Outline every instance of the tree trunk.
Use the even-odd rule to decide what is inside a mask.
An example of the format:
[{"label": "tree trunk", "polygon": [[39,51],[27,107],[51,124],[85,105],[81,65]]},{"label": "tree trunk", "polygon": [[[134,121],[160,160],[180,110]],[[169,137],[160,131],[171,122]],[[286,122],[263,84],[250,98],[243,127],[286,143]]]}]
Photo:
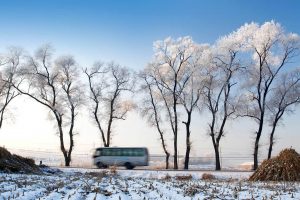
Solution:
[{"label": "tree trunk", "polygon": [[175,74],[174,81],[175,79],[175,83],[173,89],[173,104],[174,120],[174,169],[178,169],[178,157],[177,140],[178,128],[178,124],[177,107],[177,96],[176,92],[177,88],[177,74]]},{"label": "tree trunk", "polygon": [[113,121],[114,111],[114,104],[116,97],[116,95],[117,89],[114,94],[114,96],[110,103],[110,112],[108,124],[107,131],[107,135],[105,147],[109,147],[111,142],[110,140],[111,138],[111,129]]},{"label": "tree trunk", "polygon": [[166,166],[166,169],[169,169],[169,160],[170,154],[167,150],[164,140],[162,133],[160,133],[161,135],[162,144],[164,152],[165,152],[166,158],[166,164],[165,162]]},{"label": "tree trunk", "polygon": [[165,159],[166,163],[165,162],[166,165],[166,169],[169,169],[169,160],[170,154],[168,153],[166,153],[166,161]]},{"label": "tree trunk", "polygon": [[190,136],[190,132],[191,134],[190,130],[191,116],[191,112],[188,111],[187,113],[188,117],[187,122],[182,122],[185,124],[186,128],[186,151],[184,165],[184,169],[188,169],[189,167],[189,159],[191,147]]},{"label": "tree trunk", "polygon": [[258,154],[259,142],[259,138],[260,136],[257,132],[257,136],[255,141],[254,152],[254,161],[253,170],[256,170],[258,167]]},{"label": "tree trunk", "polygon": [[71,157],[67,156],[65,156],[65,166],[68,167],[70,166],[71,161]]},{"label": "tree trunk", "polygon": [[2,128],[2,126],[4,118],[4,113],[6,108],[10,102],[14,97],[13,94],[10,98],[10,91],[12,87],[11,82],[12,77],[10,77],[9,82],[9,87],[6,95],[5,102],[2,109],[1,113],[0,122],[0,128]]},{"label": "tree trunk", "polygon": [[70,150],[68,153],[67,157],[65,159],[65,166],[70,166],[71,161],[72,159],[71,160],[71,155],[72,151]]},{"label": "tree trunk", "polygon": [[106,147],[106,143],[105,134],[101,126],[100,121],[99,121],[98,117],[97,113],[98,114],[99,103],[97,100],[96,103],[93,114],[94,114],[94,118],[96,122],[98,128],[101,134],[102,141],[105,147]]},{"label": "tree trunk", "polygon": [[215,169],[216,171],[220,171],[221,170],[220,157],[219,148],[219,144],[217,143],[212,146],[214,146],[215,156]]},{"label": "tree trunk", "polygon": [[3,118],[4,120],[4,113],[6,105],[5,107],[5,104],[1,112],[0,123],[0,128],[2,128]]},{"label": "tree trunk", "polygon": [[254,145],[254,157],[253,170],[256,170],[258,167],[258,156],[259,142],[262,132],[264,121],[264,108],[260,108],[261,111],[260,116],[259,127],[257,132],[256,133],[256,137]]},{"label": "tree trunk", "polygon": [[272,152],[273,140],[273,135],[274,133],[272,129],[272,132],[270,136],[270,142],[268,152],[268,159],[267,157],[268,161],[271,157]]},{"label": "tree trunk", "polygon": [[[187,144],[185,158],[184,165],[184,169],[188,169],[189,165],[189,157],[191,148],[190,144]],[[187,140],[189,140],[188,138]]]},{"label": "tree trunk", "polygon": [[62,123],[61,116],[54,111],[56,110],[53,110],[53,112],[55,116],[57,123],[59,131],[60,145],[61,152],[63,153],[64,158],[65,162],[65,166],[70,166],[70,158],[68,157],[68,153],[65,148],[64,143],[63,131],[62,127]]},{"label": "tree trunk", "polygon": [[174,169],[178,169],[178,163],[177,158],[178,160],[177,147],[177,134],[178,133],[174,134]]},{"label": "tree trunk", "polygon": [[68,157],[66,164],[66,166],[70,166],[71,158],[72,151],[74,146],[73,131],[75,116],[75,112],[73,107],[72,112],[72,120],[69,132],[69,138],[70,142],[68,154],[67,159]]},{"label": "tree trunk", "polygon": [[64,157],[65,161],[65,166],[69,166],[70,164],[69,157],[68,159],[68,154],[64,146],[64,143],[63,134],[61,131],[60,136],[60,147]]},{"label": "tree trunk", "polygon": [[112,117],[112,115],[111,115],[108,123],[107,134],[107,139],[106,137],[107,144],[106,142],[105,147],[109,147],[110,145],[111,130],[112,120],[113,122]]},{"label": "tree trunk", "polygon": [[274,135],[278,120],[276,119],[273,124],[272,130],[270,136],[269,142],[268,157],[267,159],[269,160],[271,158],[273,143],[274,145]]},{"label": "tree trunk", "polygon": [[173,109],[174,109],[175,124],[174,137],[174,169],[178,169],[178,154],[177,143],[178,125],[177,112],[176,101],[174,100],[175,101]]},{"label": "tree trunk", "polygon": [[[256,134],[256,136],[254,148],[254,163],[253,170],[256,170],[258,167],[258,157],[259,141],[261,136],[262,130],[262,125],[260,125],[259,129]],[[262,124],[261,122],[260,124]]]},{"label": "tree trunk", "polygon": [[211,137],[215,153],[215,170],[217,171],[221,170],[220,158],[219,147],[219,140],[217,139],[216,141],[215,136],[213,133],[213,127],[211,127]]}]

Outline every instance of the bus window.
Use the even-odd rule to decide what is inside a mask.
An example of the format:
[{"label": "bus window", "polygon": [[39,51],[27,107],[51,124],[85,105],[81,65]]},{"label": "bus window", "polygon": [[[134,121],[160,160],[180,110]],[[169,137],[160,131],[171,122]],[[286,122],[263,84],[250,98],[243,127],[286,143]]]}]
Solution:
[{"label": "bus window", "polygon": [[111,156],[111,150],[109,149],[103,149],[102,151],[102,155],[105,156]]},{"label": "bus window", "polygon": [[120,149],[115,149],[115,156],[122,156],[122,150]]}]

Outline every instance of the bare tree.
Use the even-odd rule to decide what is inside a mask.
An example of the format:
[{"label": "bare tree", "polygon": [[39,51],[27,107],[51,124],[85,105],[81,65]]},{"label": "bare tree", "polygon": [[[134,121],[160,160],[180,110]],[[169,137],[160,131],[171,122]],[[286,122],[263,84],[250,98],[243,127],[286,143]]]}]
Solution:
[{"label": "bare tree", "polygon": [[181,104],[183,105],[184,109],[186,112],[186,117],[187,117],[186,121],[182,121],[182,122],[185,126],[186,130],[186,150],[184,164],[184,169],[188,169],[189,167],[189,162],[191,147],[191,141],[190,137],[191,133],[191,129],[192,115],[194,111],[197,107],[199,102],[202,89],[202,85],[199,81],[195,75],[195,73],[192,73],[190,77],[186,87],[183,91],[181,95]]},{"label": "bare tree", "polygon": [[142,116],[147,118],[148,123],[152,126],[155,126],[160,136],[161,143],[163,150],[165,154],[165,168],[169,170],[169,160],[170,154],[168,150],[167,151],[167,146],[164,131],[162,127],[162,119],[161,115],[162,113],[161,111],[163,107],[162,102],[159,100],[161,99],[160,94],[157,90],[156,87],[156,83],[146,72],[140,74],[140,78],[142,79],[144,84],[142,84],[141,89],[141,91],[147,94],[142,104],[141,110]]},{"label": "bare tree", "polygon": [[215,170],[221,170],[220,155],[220,142],[225,133],[225,129],[227,122],[230,118],[235,113],[238,102],[236,97],[238,92],[232,90],[233,86],[237,84],[237,76],[241,68],[241,61],[238,57],[238,55],[242,50],[243,46],[238,36],[235,32],[219,39],[215,45],[211,47],[210,63],[206,68],[206,72],[202,75],[206,77],[204,87],[205,105],[211,115],[211,120],[209,123],[209,134],[213,144],[215,155]]},{"label": "bare tree", "polygon": [[0,76],[1,80],[0,81],[0,128],[1,128],[3,124],[5,111],[6,111],[8,106],[13,99],[19,95],[19,93],[13,88],[13,84],[18,85],[23,81],[19,79],[17,75],[19,66],[21,62],[23,51],[21,48],[15,47],[10,47],[7,52],[0,60],[1,71]]},{"label": "bare tree", "polygon": [[221,170],[220,158],[220,154],[219,150],[220,146],[220,142],[222,138],[225,134],[225,127],[228,120],[235,112],[235,105],[234,98],[232,98],[232,87],[236,84],[235,80],[235,76],[239,68],[239,64],[235,62],[236,55],[236,51],[230,51],[230,58],[228,63],[223,60],[217,59],[222,63],[217,64],[216,68],[211,69],[208,73],[204,91],[206,99],[206,106],[211,114],[211,121],[209,124],[209,134],[211,137],[215,153],[215,170]]},{"label": "bare tree", "polygon": [[[27,66],[22,71],[22,75],[27,79],[27,85],[15,86],[15,87],[20,93],[29,97],[49,109],[56,122],[60,143],[60,148],[63,154],[65,161],[65,166],[70,166],[72,153],[74,145],[74,126],[78,108],[81,103],[81,85],[78,79],[78,70],[76,62],[73,57],[69,56],[58,57],[54,63],[51,58],[53,50],[51,46],[45,45],[37,50],[34,57],[29,56]],[[68,143],[65,144],[65,137],[68,138]],[[65,132],[68,132],[68,136],[65,135]],[[66,146],[68,144],[68,149]]]},{"label": "bare tree", "polygon": [[124,92],[132,92],[134,88],[135,82],[133,78],[132,73],[128,69],[117,64],[112,62],[105,67],[101,63],[97,63],[90,70],[86,68],[84,71],[88,79],[90,92],[90,101],[91,99],[93,117],[101,134],[102,140],[105,147],[109,147],[111,145],[112,133],[112,129],[113,125],[116,120],[126,120],[126,115],[130,110],[134,108],[134,104],[130,101],[123,98]]},{"label": "bare tree", "polygon": [[269,140],[268,159],[271,159],[272,150],[274,143],[274,135],[276,128],[282,117],[285,113],[289,113],[293,111],[295,106],[300,103],[300,69],[296,69],[288,73],[285,73],[280,76],[279,80],[276,84],[276,86],[272,92],[272,94],[267,106],[271,112],[269,119],[270,124],[272,128],[271,129]]},{"label": "bare tree", "polygon": [[59,103],[64,107],[61,107],[61,121],[64,115],[64,127],[66,127],[66,132],[68,133],[69,141],[69,146],[67,151],[65,147],[64,148],[63,135],[64,134],[60,134],[61,148],[65,158],[65,165],[69,167],[71,160],[71,154],[73,150],[74,146],[74,136],[76,133],[74,130],[76,116],[78,115],[78,109],[82,103],[82,86],[83,86],[79,80],[79,71],[76,62],[72,56],[61,56],[56,61],[56,66],[58,69],[59,75],[58,79],[59,83],[59,87],[63,90],[62,95]]},{"label": "bare tree", "polygon": [[185,125],[186,135],[186,148],[184,164],[184,169],[189,169],[189,163],[191,147],[192,142],[191,141],[191,129],[192,117],[195,110],[200,110],[200,106],[199,106],[201,98],[201,95],[203,95],[204,83],[204,78],[202,72],[207,66],[207,62],[209,59],[209,45],[204,44],[202,45],[198,45],[197,48],[194,48],[194,52],[190,59],[189,58],[189,63],[186,69],[187,70],[186,75],[186,82],[184,85],[178,84],[182,91],[180,97],[180,103],[183,107],[185,111],[186,120],[181,122]]},{"label": "bare tree", "polygon": [[183,38],[179,38],[175,40],[168,38],[163,41],[158,41],[154,43],[155,57],[153,61],[148,67],[151,67],[152,77],[155,80],[162,97],[163,102],[164,102],[168,120],[174,136],[174,169],[178,169],[178,140],[177,142],[178,134],[178,116],[179,112],[178,109],[178,105],[180,102],[180,96],[190,76],[188,69],[189,61],[194,53],[197,46],[190,37],[185,37]]},{"label": "bare tree", "polygon": [[249,97],[246,110],[248,112],[243,116],[247,116],[255,120],[258,125],[254,146],[254,171],[258,166],[258,158],[259,142],[263,129],[266,115],[268,114],[267,107],[267,103],[270,96],[269,94],[272,89],[276,79],[283,69],[297,53],[299,49],[299,36],[292,33],[286,34],[281,26],[278,23],[272,22],[267,22],[260,26],[254,23],[244,25],[237,31],[246,36],[246,44],[253,60],[252,64],[248,68],[248,87]]}]

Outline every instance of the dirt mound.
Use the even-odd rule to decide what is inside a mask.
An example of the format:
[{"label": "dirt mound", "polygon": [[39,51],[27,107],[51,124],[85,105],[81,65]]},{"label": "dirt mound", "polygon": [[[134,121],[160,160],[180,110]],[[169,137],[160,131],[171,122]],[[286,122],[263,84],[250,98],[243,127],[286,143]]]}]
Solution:
[{"label": "dirt mound", "polygon": [[300,155],[293,149],[285,149],[279,153],[279,155],[269,160],[264,160],[262,163],[254,173],[249,179],[251,181],[300,181]]},{"label": "dirt mound", "polygon": [[6,149],[2,147],[0,147],[0,171],[8,172],[21,173],[29,173],[40,174],[42,173],[39,167],[36,165],[35,164],[34,160],[29,158],[25,158],[18,155],[12,154]]}]

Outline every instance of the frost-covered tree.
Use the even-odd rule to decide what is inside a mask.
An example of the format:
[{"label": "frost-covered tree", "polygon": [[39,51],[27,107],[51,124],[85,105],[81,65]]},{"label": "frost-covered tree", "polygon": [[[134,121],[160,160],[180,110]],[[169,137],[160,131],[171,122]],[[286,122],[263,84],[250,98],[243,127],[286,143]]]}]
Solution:
[{"label": "frost-covered tree", "polygon": [[184,169],[189,169],[189,161],[192,141],[191,140],[191,126],[193,113],[200,108],[199,104],[204,103],[200,100],[203,100],[202,96],[203,92],[205,79],[202,73],[207,66],[207,61],[210,60],[209,52],[209,45],[205,44],[201,44],[194,47],[194,52],[189,59],[189,63],[186,68],[186,81],[185,85],[179,84],[179,86],[182,90],[180,97],[180,105],[182,105],[185,113],[186,120],[181,122],[185,125],[186,137],[186,148],[184,164]]},{"label": "frost-covered tree", "polygon": [[152,62],[148,65],[151,69],[147,71],[151,72],[150,76],[155,80],[157,88],[160,93],[162,100],[164,104],[164,111],[166,112],[166,116],[173,134],[174,138],[173,144],[174,148],[174,169],[178,169],[178,144],[177,137],[178,139],[179,113],[178,106],[179,106],[182,93],[188,81],[191,76],[191,71],[189,70],[190,62],[194,55],[198,46],[198,45],[194,43],[190,37],[183,37],[176,40],[169,38],[162,41],[156,41],[154,44],[154,58]]},{"label": "frost-covered tree", "polygon": [[268,102],[267,106],[270,111],[270,115],[268,116],[268,120],[270,124],[271,128],[269,139],[268,159],[272,158],[271,157],[272,151],[274,143],[274,134],[279,122],[281,121],[284,114],[286,113],[290,113],[294,111],[296,105],[300,104],[300,68],[283,74],[282,73],[274,88],[271,92],[271,97]]},{"label": "frost-covered tree", "polygon": [[276,80],[280,74],[288,65],[293,57],[298,54],[299,46],[299,35],[292,33],[286,33],[279,23],[272,21],[271,22],[267,22],[261,25],[254,23],[244,25],[236,31],[240,36],[244,38],[244,43],[252,57],[252,61],[247,68],[248,74],[247,81],[248,79],[247,86],[248,88],[246,113],[243,115],[254,119],[258,126],[254,146],[254,169],[257,169],[258,165],[258,157],[259,143],[265,122],[265,119],[268,113],[267,107],[267,103],[270,97],[270,91],[273,90]]},{"label": "frost-covered tree", "polygon": [[[63,154],[65,162],[65,166],[70,166],[74,144],[74,136],[75,134],[74,127],[78,109],[82,102],[81,98],[82,96],[82,85],[79,80],[78,65],[72,56],[63,56],[59,57],[54,61],[52,60],[53,52],[52,46],[45,45],[37,50],[34,56],[29,56],[25,67],[20,72],[23,77],[26,81],[26,83],[15,87],[20,93],[29,97],[38,103],[49,109],[52,118],[56,123],[60,144],[60,148]],[[68,142],[65,142],[66,137]]]},{"label": "frost-covered tree", "polygon": [[238,74],[241,68],[241,61],[239,57],[240,52],[243,50],[243,46],[237,33],[233,32],[227,36],[221,38],[211,49],[208,60],[209,64],[208,63],[205,69],[205,74],[202,75],[206,77],[204,85],[205,106],[211,115],[209,126],[209,134],[212,140],[215,154],[215,170],[221,170],[220,155],[219,149],[220,147],[220,142],[225,133],[226,122],[232,117],[236,110],[238,102],[236,97],[238,92],[233,90],[233,86],[238,83]]},{"label": "frost-covered tree", "polygon": [[21,83],[22,80],[18,78],[18,68],[19,68],[22,61],[23,51],[21,48],[15,47],[10,47],[7,52],[0,57],[0,65],[1,69],[0,74],[0,128],[2,127],[5,116],[6,111],[8,106],[13,99],[19,95],[19,93],[14,89],[13,85],[17,85]]},{"label": "frost-covered tree", "polygon": [[145,93],[145,96],[140,106],[141,113],[144,118],[146,118],[148,123],[152,126],[156,127],[157,130],[159,134],[162,147],[165,154],[165,168],[169,170],[169,160],[170,154],[167,148],[167,143],[165,135],[166,130],[165,132],[163,125],[163,116],[162,118],[163,113],[161,111],[163,110],[164,104],[161,100],[162,99],[161,94],[157,89],[158,85],[157,86],[158,83],[151,77],[145,69],[145,72],[141,72],[139,76],[142,81],[140,90],[144,93]]},{"label": "frost-covered tree", "polygon": [[134,108],[134,103],[126,98],[126,92],[132,92],[135,85],[135,81],[133,75],[128,68],[120,66],[120,65],[112,62],[105,66],[102,63],[98,62],[90,69],[85,68],[84,73],[86,74],[88,81],[90,93],[90,102],[92,115],[98,128],[101,135],[102,141],[104,146],[108,148],[111,144],[113,124],[118,120],[125,120],[128,112]]}]

